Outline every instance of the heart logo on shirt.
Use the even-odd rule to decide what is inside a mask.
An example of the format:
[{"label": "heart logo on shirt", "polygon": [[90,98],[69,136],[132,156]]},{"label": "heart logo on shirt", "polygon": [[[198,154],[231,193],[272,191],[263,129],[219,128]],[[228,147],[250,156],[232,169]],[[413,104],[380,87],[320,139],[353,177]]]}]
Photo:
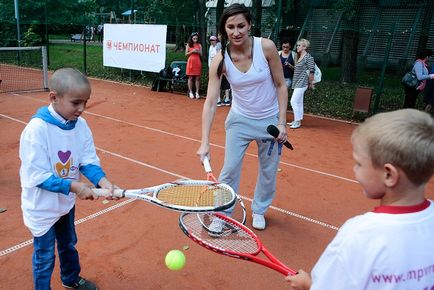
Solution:
[{"label": "heart logo on shirt", "polygon": [[71,151],[67,150],[69,151],[64,152],[62,151],[58,151],[58,156],[61,162],[64,164],[68,161],[71,155]]}]

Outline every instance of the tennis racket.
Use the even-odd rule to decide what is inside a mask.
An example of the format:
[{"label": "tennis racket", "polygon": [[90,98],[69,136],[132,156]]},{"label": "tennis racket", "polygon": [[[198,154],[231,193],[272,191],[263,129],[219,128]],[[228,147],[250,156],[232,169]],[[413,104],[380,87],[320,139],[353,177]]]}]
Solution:
[{"label": "tennis racket", "polygon": [[[213,218],[205,213],[198,213],[197,215],[200,221],[207,220],[202,223],[204,228],[209,231],[209,234],[213,236],[218,236],[223,234],[227,231],[230,231],[234,229],[227,227],[221,227],[220,221],[210,222],[206,221]],[[229,216],[243,224],[247,223],[246,222],[246,209],[243,201],[239,195],[236,192],[237,202],[235,202],[234,206],[227,210],[223,211],[223,213]],[[213,175],[209,159],[208,157],[205,157],[203,161],[204,169],[206,173],[208,181],[212,181],[217,182],[217,178]],[[207,226],[210,225],[210,227]]]},{"label": "tennis racket", "polygon": [[[138,199],[150,202],[157,205],[168,209],[185,212],[203,212],[222,211],[232,207],[236,200],[236,195],[231,187],[227,185],[212,181],[194,180],[180,180],[147,188],[126,190],[120,189],[115,189],[113,195],[120,198],[125,197]],[[110,196],[109,190],[105,189],[92,189],[99,196]]]},{"label": "tennis racket", "polygon": [[[202,224],[197,218],[196,214],[182,213],[179,219],[179,226],[186,235],[195,242],[211,251],[231,257],[249,261],[262,265],[277,271],[286,276],[296,274],[296,272],[285,265],[272,255],[263,245],[259,238],[248,228],[234,219],[220,213],[207,214],[213,219],[202,220],[206,222],[212,222],[216,219],[224,223],[226,227],[231,227],[232,231],[226,231],[224,235],[216,237],[211,236],[207,230],[205,230]],[[268,259],[257,257],[262,252]]]}]

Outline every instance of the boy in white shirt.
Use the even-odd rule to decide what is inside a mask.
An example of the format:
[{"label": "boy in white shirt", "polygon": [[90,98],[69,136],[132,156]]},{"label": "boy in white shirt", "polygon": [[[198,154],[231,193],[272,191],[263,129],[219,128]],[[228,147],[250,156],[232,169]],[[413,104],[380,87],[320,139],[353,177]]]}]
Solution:
[{"label": "boy in white shirt", "polygon": [[58,253],[60,264],[62,285],[67,288],[84,289],[96,289],[95,285],[79,276],[80,270],[79,256],[75,247],[77,240],[74,223],[75,201],[76,197],[83,199],[94,199],[98,198],[88,185],[80,180],[80,172],[96,186],[107,189],[113,194],[113,185],[105,176],[95,149],[92,134],[85,120],[81,117],[91,93],[90,83],[86,77],[77,70],[70,68],[65,68],[55,71],[49,81],[49,97],[51,104],[47,107],[41,107],[26,126],[21,135],[19,154],[21,161],[20,175],[22,191],[21,199],[24,223],[30,230],[34,238],[34,249],[32,261],[34,284],[35,289],[50,289],[50,283],[55,261],[55,243],[57,242]]},{"label": "boy in white shirt", "polygon": [[360,183],[367,198],[379,200],[380,205],[372,211],[348,220],[341,228],[336,236],[326,249],[312,270],[312,277],[301,269],[297,275],[286,277],[291,289],[353,289],[432,289],[434,283],[434,203],[425,197],[426,186],[434,171],[434,119],[426,113],[413,109],[404,109],[375,115],[356,128],[352,136],[355,178]]}]

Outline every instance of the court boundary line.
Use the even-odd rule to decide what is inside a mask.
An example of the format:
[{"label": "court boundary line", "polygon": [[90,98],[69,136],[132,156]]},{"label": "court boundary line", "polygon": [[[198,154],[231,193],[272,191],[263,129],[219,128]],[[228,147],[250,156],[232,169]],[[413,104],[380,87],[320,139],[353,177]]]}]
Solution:
[{"label": "court boundary line", "polygon": [[[133,123],[128,121],[126,121],[111,117],[91,112],[84,111],[84,113],[105,119],[125,124],[136,127],[141,128],[160,133],[188,140],[193,141],[200,143],[200,140],[185,136],[150,127]],[[357,181],[352,179],[333,174],[305,167],[281,161],[280,163],[285,165],[303,170],[334,178],[343,180],[354,183],[358,183]],[[226,147],[214,143],[210,143],[211,146],[217,147],[223,149]],[[246,152],[246,155],[253,157],[258,158],[258,155]]]},{"label": "court boundary line", "polygon": [[[138,124],[108,116],[103,115],[96,113],[88,111],[84,111],[83,113],[109,120],[129,125],[135,127],[145,129],[152,131],[187,140],[192,141],[199,143],[202,141],[200,140],[185,136],[180,135],[166,131]],[[316,173],[322,175],[358,184],[356,180],[348,178],[334,174],[321,171],[286,162],[280,161],[280,164],[310,172]],[[32,100],[37,101],[48,104],[49,102],[38,99],[34,97],[20,95],[20,96],[31,99]],[[224,150],[225,147],[221,145],[213,143],[210,143],[210,145]],[[247,156],[258,158],[258,155],[246,152]],[[333,118],[331,121],[335,121]],[[14,95],[18,95],[20,94],[16,94]]]},{"label": "court boundary line", "polygon": [[[89,220],[93,219],[97,217],[113,210],[119,207],[123,206],[136,200],[137,199],[128,199],[126,200],[118,203],[112,206],[95,213],[80,219],[76,220],[73,224],[78,225]],[[28,240],[14,246],[8,248],[4,250],[0,251],[0,257],[1,257],[19,250],[20,249],[30,245],[33,244],[33,238]]]},{"label": "court boundary line", "polygon": [[[163,169],[140,161],[135,159],[130,158],[117,153],[112,152],[98,147],[96,147],[97,150],[103,153],[138,164],[142,166],[147,167],[160,172],[180,178],[190,178]],[[330,224],[305,216],[300,214],[271,205],[270,208],[284,214],[327,228],[337,231],[339,228]],[[93,219],[101,215],[114,210],[127,204],[135,200],[136,199],[129,199],[124,201],[100,211],[83,218],[75,221],[76,226],[77,225],[89,220]],[[33,239],[31,239],[21,243],[8,248],[4,250],[0,251],[0,257],[4,256],[8,254],[12,253],[33,243]],[[2,117],[25,125],[28,123],[23,121],[0,113],[0,117]],[[252,199],[244,196],[240,195],[243,199],[252,202]]]}]

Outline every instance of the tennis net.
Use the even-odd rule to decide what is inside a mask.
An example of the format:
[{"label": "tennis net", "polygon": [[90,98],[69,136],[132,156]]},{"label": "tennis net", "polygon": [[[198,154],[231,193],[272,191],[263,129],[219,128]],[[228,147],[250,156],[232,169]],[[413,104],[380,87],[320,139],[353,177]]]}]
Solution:
[{"label": "tennis net", "polygon": [[0,93],[11,92],[41,90],[46,90],[48,87],[48,71],[46,47],[42,46],[43,47],[0,47]]}]

